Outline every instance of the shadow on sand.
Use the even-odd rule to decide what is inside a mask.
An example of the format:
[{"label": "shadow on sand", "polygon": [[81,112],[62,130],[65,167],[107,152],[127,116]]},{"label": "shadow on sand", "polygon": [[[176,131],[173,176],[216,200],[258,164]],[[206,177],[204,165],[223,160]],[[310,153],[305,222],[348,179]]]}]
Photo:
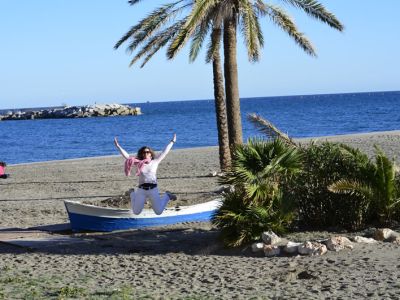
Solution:
[{"label": "shadow on sand", "polygon": [[161,255],[171,253],[180,253],[190,255],[214,255],[233,256],[246,254],[240,249],[229,249],[225,248],[219,239],[219,231],[212,228],[209,223],[190,223],[190,225],[184,224],[170,226],[166,228],[162,227],[113,232],[109,233],[73,233],[66,231],[52,235],[56,238],[30,240],[22,246],[13,244],[0,242],[0,253],[24,253],[31,252],[49,254],[76,255],[91,255],[108,254],[112,255],[123,254],[146,255]]}]

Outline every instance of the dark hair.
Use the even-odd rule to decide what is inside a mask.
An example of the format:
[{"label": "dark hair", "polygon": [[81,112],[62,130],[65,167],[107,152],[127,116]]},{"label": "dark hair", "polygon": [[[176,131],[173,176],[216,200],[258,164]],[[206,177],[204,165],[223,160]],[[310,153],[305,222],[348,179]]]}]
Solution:
[{"label": "dark hair", "polygon": [[147,146],[144,146],[142,147],[138,150],[137,157],[140,160],[142,160],[146,158],[146,157],[144,152],[147,148],[150,152],[153,160],[155,156],[155,153],[151,148]]},{"label": "dark hair", "polygon": [[7,165],[5,162],[1,161],[0,162],[0,166],[4,167],[8,166]]}]

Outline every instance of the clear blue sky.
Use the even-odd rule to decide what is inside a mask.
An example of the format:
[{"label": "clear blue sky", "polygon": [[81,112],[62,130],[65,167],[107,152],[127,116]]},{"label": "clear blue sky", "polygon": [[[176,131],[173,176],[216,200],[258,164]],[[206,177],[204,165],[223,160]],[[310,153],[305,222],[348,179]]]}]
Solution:
[{"label": "clear blue sky", "polygon": [[[143,70],[136,66],[129,68],[130,57],[125,51],[125,47],[115,51],[112,46],[136,22],[162,1],[157,0],[149,1],[150,5],[140,4],[134,7],[129,6],[126,0],[0,0],[0,109],[11,108],[69,105],[81,105],[97,103],[116,103],[202,99],[213,98],[211,65],[204,64],[204,51],[195,63],[189,64],[186,50],[182,51],[174,61],[167,61],[163,50]],[[400,0],[373,1],[369,0],[340,0],[330,1],[320,1],[339,18],[346,27],[344,33],[337,32],[289,6],[284,7],[294,17],[298,26],[312,41],[318,51],[318,58],[309,57],[284,33],[266,19],[262,21],[265,40],[265,45],[260,63],[249,63],[240,39],[238,63],[239,71],[240,97],[352,92],[400,90],[400,20],[398,16],[400,9]]]}]

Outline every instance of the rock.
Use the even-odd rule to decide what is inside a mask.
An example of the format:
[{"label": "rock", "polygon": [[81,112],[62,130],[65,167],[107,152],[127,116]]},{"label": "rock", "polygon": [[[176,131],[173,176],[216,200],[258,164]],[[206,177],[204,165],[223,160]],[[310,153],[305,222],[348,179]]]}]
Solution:
[{"label": "rock", "polygon": [[95,114],[98,116],[105,116],[106,114],[105,110],[98,110],[94,112],[96,113]]},{"label": "rock", "polygon": [[221,186],[217,187],[217,188],[213,190],[213,193],[220,194],[224,192],[226,188],[226,186]]},{"label": "rock", "polygon": [[213,171],[211,172],[206,176],[209,177],[213,177],[217,176],[218,172],[217,174],[217,171]]},{"label": "rock", "polygon": [[267,231],[262,233],[262,240],[263,240],[265,244],[270,245],[274,245],[280,242],[281,240],[281,238],[275,234],[275,233],[271,231]]},{"label": "rock", "polygon": [[288,241],[286,245],[283,247],[283,251],[288,254],[297,254],[298,252],[298,248],[301,244],[302,243]]},{"label": "rock", "polygon": [[262,242],[255,242],[257,243],[253,243],[252,246],[252,251],[255,252],[260,252],[262,249],[263,251],[264,245]]},{"label": "rock", "polygon": [[105,116],[128,115],[140,115],[141,113],[140,108],[137,107],[133,108],[129,106],[117,104],[108,104],[104,105],[84,106],[64,106],[62,109],[58,108],[36,111],[28,111],[24,112],[18,111],[14,113],[8,114],[4,116],[0,116],[0,120],[16,120],[39,119],[62,118],[79,118],[97,116]]},{"label": "rock", "polygon": [[219,194],[225,193],[229,193],[234,191],[234,186],[230,185],[222,185],[224,186],[220,186],[214,190],[213,191],[214,193]]},{"label": "rock", "polygon": [[400,245],[400,237],[395,237],[391,239],[391,241],[393,244]]},{"label": "rock", "polygon": [[376,240],[372,238],[368,238],[360,236],[356,236],[353,238],[354,242],[359,243],[366,243],[370,244],[378,242]]},{"label": "rock", "polygon": [[280,248],[278,246],[270,245],[264,245],[263,249],[264,253],[265,256],[268,257],[276,256],[280,254]]},{"label": "rock", "polygon": [[312,255],[310,256],[322,255],[326,253],[327,251],[327,247],[323,244],[317,242],[313,242],[307,241],[298,246],[298,252],[303,255]]},{"label": "rock", "polygon": [[328,239],[326,242],[327,249],[333,251],[340,251],[346,249],[353,249],[353,244],[348,238],[340,236],[336,236]]},{"label": "rock", "polygon": [[395,236],[396,232],[388,228],[379,228],[381,229],[377,229],[374,234],[374,238],[379,241],[384,241],[389,239],[393,236]]}]

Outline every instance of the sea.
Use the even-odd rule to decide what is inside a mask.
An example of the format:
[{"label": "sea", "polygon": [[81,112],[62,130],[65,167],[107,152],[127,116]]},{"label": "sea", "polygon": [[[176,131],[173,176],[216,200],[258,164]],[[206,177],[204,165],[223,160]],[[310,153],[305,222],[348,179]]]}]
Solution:
[{"label": "sea", "polygon": [[[214,146],[218,143],[214,100],[194,100],[192,101],[178,101],[135,103],[127,104],[140,107],[143,113],[139,116],[122,116],[72,119],[56,119],[9,121],[0,121],[0,161],[4,161],[8,164],[15,164],[110,155],[118,154],[113,142],[114,137],[118,137],[121,146],[130,153],[135,153],[141,147],[145,145],[161,151],[168,143],[175,132],[177,136],[177,141],[173,148],[188,148],[208,146]],[[268,97],[246,98],[241,99],[241,111],[244,140],[258,136],[263,136],[247,119],[248,114],[255,113],[270,121],[282,131],[294,138],[311,137],[396,130],[400,130],[400,91],[378,92]],[[0,114],[4,114],[9,110],[2,110]]]}]

